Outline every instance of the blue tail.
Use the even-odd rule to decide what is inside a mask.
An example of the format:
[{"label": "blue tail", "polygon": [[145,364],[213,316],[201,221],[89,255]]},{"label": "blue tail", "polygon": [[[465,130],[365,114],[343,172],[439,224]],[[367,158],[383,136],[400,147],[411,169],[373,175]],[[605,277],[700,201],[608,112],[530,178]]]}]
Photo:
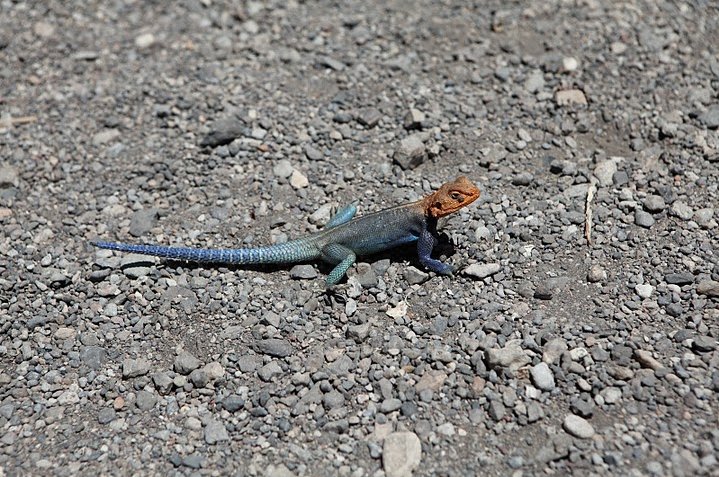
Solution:
[{"label": "blue tail", "polygon": [[97,247],[111,250],[149,255],[177,260],[207,263],[246,264],[271,264],[294,263],[313,259],[318,257],[319,253],[314,246],[297,241],[265,247],[238,249],[210,249],[175,247],[152,245],[127,244],[123,243],[99,241],[92,241],[91,244]]}]

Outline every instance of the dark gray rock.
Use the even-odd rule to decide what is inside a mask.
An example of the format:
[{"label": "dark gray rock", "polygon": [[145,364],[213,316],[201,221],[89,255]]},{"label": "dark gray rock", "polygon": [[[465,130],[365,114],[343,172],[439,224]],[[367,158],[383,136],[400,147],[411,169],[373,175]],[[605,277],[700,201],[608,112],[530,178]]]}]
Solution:
[{"label": "dark gray rock", "polygon": [[289,356],[295,353],[294,347],[287,341],[282,339],[271,338],[258,341],[256,344],[257,351],[270,356],[282,358]]},{"label": "dark gray rock", "polygon": [[151,230],[156,224],[159,213],[156,208],[151,208],[147,209],[143,209],[135,212],[132,217],[129,230],[130,234],[136,237],[142,236]]},{"label": "dark gray rock", "polygon": [[245,125],[242,121],[235,117],[229,117],[215,121],[212,125],[211,125],[209,133],[200,141],[200,147],[215,147],[231,143],[234,139],[242,136]]},{"label": "dark gray rock", "polygon": [[175,371],[183,375],[186,375],[190,373],[194,370],[198,368],[201,364],[200,360],[188,352],[183,350],[178,353],[175,359],[174,363],[174,367]]}]

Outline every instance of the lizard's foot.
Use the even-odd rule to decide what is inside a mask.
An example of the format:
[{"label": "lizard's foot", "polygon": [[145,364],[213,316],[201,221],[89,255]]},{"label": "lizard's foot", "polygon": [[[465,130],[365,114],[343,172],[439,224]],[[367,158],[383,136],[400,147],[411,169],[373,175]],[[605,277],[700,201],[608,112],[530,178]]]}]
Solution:
[{"label": "lizard's foot", "polygon": [[450,275],[456,270],[451,265],[447,264],[435,259],[426,259],[421,261],[423,265],[430,270],[442,275]]}]

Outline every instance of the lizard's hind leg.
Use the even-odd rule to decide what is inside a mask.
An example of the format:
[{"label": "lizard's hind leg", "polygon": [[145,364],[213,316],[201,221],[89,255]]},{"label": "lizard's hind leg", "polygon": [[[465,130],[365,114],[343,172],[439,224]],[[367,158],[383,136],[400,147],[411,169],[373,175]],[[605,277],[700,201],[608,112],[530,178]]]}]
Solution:
[{"label": "lizard's hind leg", "polygon": [[337,284],[342,278],[350,267],[356,260],[356,255],[354,251],[342,245],[333,243],[324,246],[321,251],[321,256],[323,260],[331,264],[336,265],[334,269],[330,272],[326,279],[326,284],[329,286]]}]

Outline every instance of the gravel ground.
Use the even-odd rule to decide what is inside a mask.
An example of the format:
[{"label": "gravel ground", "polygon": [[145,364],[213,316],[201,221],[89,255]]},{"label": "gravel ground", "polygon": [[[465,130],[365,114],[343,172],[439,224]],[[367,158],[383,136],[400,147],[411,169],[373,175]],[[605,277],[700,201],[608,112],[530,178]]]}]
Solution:
[{"label": "gravel ground", "polygon": [[[469,2],[234,2],[213,0],[169,2],[0,1],[0,475],[430,476],[489,475],[719,475],[719,310],[719,190],[719,11],[713,2],[623,1]],[[258,268],[203,267],[93,250],[90,238],[223,248],[278,242],[318,229],[337,206],[359,199],[360,214],[417,198],[462,172],[482,187],[482,200],[448,220],[439,253],[461,270],[450,278],[424,272],[411,248],[359,262],[342,285],[326,292],[323,265]]]}]

